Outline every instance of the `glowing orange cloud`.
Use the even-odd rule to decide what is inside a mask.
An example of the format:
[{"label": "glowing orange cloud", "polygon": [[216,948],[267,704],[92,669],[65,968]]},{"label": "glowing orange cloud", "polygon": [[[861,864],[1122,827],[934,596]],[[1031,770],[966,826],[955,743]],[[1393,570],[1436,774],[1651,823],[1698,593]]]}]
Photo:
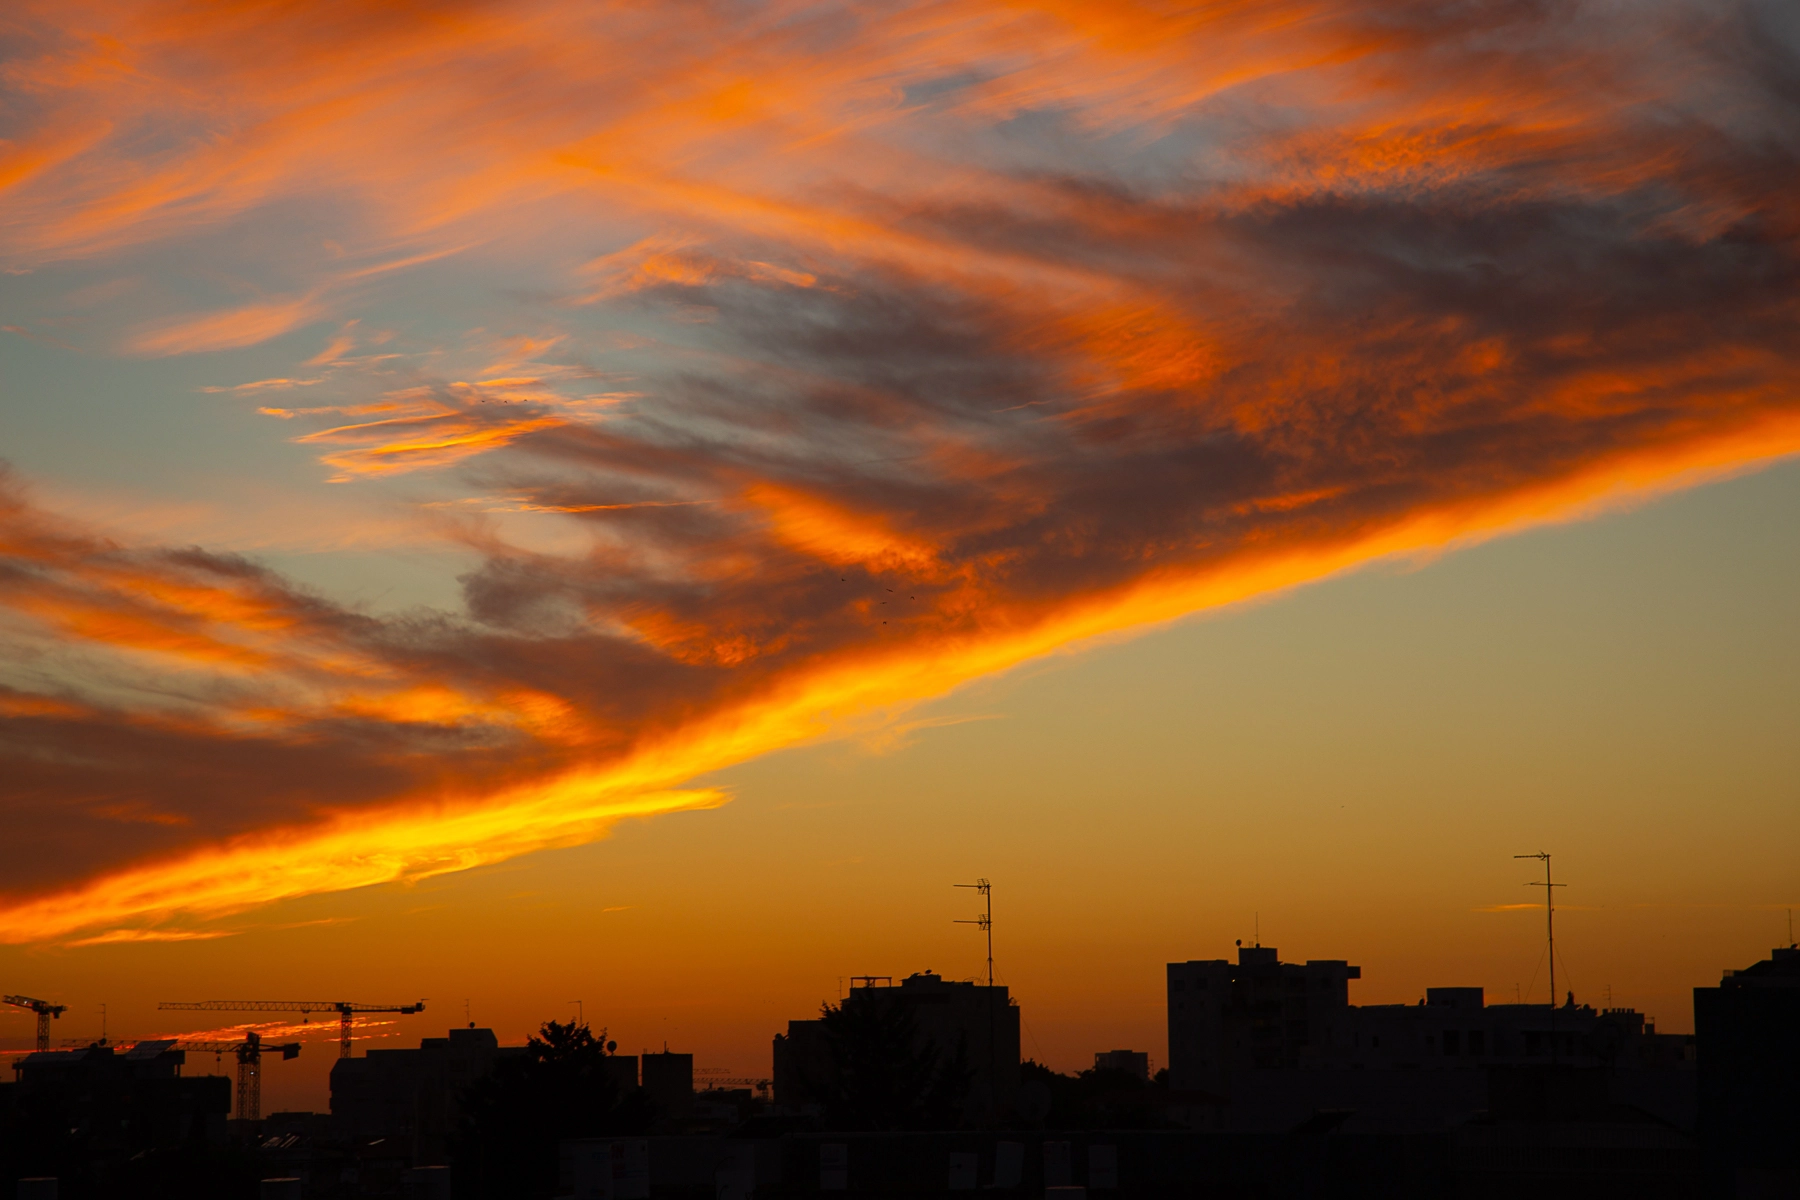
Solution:
[{"label": "glowing orange cloud", "polygon": [[820,499],[762,483],[746,492],[746,501],[769,514],[775,538],[792,548],[836,565],[859,564],[878,572],[892,571],[926,577],[937,570],[935,549],[921,540],[891,531],[880,516],[853,514]]},{"label": "glowing orange cloud", "polygon": [[[468,405],[449,405],[427,393],[414,390],[395,397],[383,409],[401,413],[372,421],[334,427],[299,437],[298,442],[348,445],[353,448],[324,454],[321,460],[340,471],[334,481],[344,481],[358,476],[390,474],[449,465],[468,457],[501,447],[532,432],[553,428],[562,423],[556,416],[508,411],[483,412]],[[513,381],[489,381],[489,388]],[[460,388],[464,392],[478,390],[465,383]]]},{"label": "glowing orange cloud", "polygon": [[168,355],[227,349],[259,343],[288,332],[318,318],[324,310],[315,298],[307,297],[289,301],[257,305],[145,329],[132,340],[132,348],[145,354]]},{"label": "glowing orange cloud", "polygon": [[[294,831],[251,838],[191,856],[111,876],[102,883],[7,907],[7,941],[38,941],[91,925],[173,912],[201,916],[229,913],[284,897],[425,877],[502,860],[530,850],[594,840],[620,819],[712,806],[724,799],[717,792],[635,792],[619,796],[617,785],[604,778],[569,777],[510,796],[485,797],[486,804],[458,808],[445,805],[426,812],[395,811],[376,821],[339,821],[322,830]],[[143,935],[113,931],[106,940],[167,940],[190,935],[165,931]]]},{"label": "glowing orange cloud", "polygon": [[0,929],[12,940],[154,938],[283,897],[425,876],[603,835],[619,820],[723,802],[684,787],[703,772],[813,738],[879,732],[917,701],[1036,656],[1300,583],[1386,555],[1426,553],[1800,450],[1800,230],[1791,195],[1792,66],[1759,51],[1757,6],[1674,3],[1628,19],[1608,7],[1434,9],[1337,0],[1203,6],[1060,2],[696,11],[547,1],[521,6],[26,4],[9,77],[34,97],[0,162],[9,208],[0,239],[35,280],[99,263],[162,280],[183,251],[232,264],[95,311],[127,355],[200,355],[310,338],[290,361],[207,378],[208,404],[301,386],[316,404],[259,408],[336,483],[414,506],[467,555],[462,611],[378,618],[227,554],[112,542],[40,510],[14,485],[0,495],[0,638],[55,670],[0,674],[0,761],[21,803],[70,823],[60,856],[0,848]]}]

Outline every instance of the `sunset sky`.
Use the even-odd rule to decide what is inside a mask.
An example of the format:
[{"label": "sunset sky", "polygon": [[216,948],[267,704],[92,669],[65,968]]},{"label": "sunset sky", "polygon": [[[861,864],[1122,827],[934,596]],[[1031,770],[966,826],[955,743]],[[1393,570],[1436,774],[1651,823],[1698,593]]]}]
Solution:
[{"label": "sunset sky", "polygon": [[[1363,966],[1352,1002],[1414,1001],[1428,985],[1485,985],[1493,1001],[1547,996],[1529,852],[1550,850],[1567,882],[1558,982],[1690,1029],[1689,989],[1768,953],[1800,899],[1800,62],[1800,14],[1782,2],[1246,3],[192,4],[21,0],[0,25],[0,988],[70,1004],[56,1037],[132,1037],[206,1027],[155,1002],[232,996],[429,1002],[362,1044],[405,1045],[473,1017],[511,1041],[577,1007],[631,1050],[667,1044],[738,1076],[767,1074],[769,1036],[859,975],[982,969],[969,880],[994,879],[997,970],[1023,1004],[1026,1053],[1066,1070],[1123,1045],[1164,1058],[1162,963],[1228,955],[1236,937]],[[323,1106],[335,1028],[267,1075],[265,1109]],[[28,1045],[30,1015],[5,1009],[0,1050]]]}]

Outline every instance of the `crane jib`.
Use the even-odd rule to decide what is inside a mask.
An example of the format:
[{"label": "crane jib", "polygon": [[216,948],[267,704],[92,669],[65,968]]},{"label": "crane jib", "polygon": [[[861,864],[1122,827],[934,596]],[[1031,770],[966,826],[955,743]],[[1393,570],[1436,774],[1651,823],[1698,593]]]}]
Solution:
[{"label": "crane jib", "polygon": [[351,1058],[353,1021],[356,1013],[390,1013],[410,1015],[424,1011],[426,1001],[422,999],[412,1004],[375,1004],[355,1002],[304,1000],[217,1000],[158,1003],[160,1010],[197,1011],[282,1012],[300,1014],[304,1017],[316,1012],[336,1012],[340,1019],[340,1058]]}]

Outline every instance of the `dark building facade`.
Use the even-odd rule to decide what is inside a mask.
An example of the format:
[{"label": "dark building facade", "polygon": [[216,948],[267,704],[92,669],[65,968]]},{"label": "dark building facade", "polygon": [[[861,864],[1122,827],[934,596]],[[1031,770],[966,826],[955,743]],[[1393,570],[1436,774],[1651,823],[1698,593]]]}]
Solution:
[{"label": "dark building facade", "polygon": [[0,1085],[0,1175],[8,1188],[19,1175],[63,1174],[73,1181],[93,1172],[119,1171],[150,1156],[215,1147],[226,1139],[233,1082],[222,1076],[183,1077],[184,1053],[168,1041],[143,1042],[122,1053],[107,1045],[29,1054],[14,1064],[16,1082]]},{"label": "dark building facade", "polygon": [[1386,1129],[1430,1128],[1487,1110],[1490,1078],[1495,1069],[1533,1068],[1599,1071],[1607,1075],[1609,1094],[1690,1131],[1694,1121],[1694,1038],[1659,1034],[1636,1010],[1576,1005],[1571,995],[1563,1005],[1487,1004],[1481,987],[1430,988],[1418,1004],[1350,1005],[1348,983],[1361,977],[1360,968],[1338,959],[1282,964],[1274,948],[1240,947],[1237,963],[1214,959],[1167,965],[1170,1087],[1177,1092],[1210,1094],[1225,1102],[1226,1125],[1273,1129],[1314,1109],[1356,1108],[1365,1124],[1386,1113]]},{"label": "dark building facade", "polygon": [[1694,1003],[1702,1144],[1713,1161],[1729,1167],[1792,1173],[1788,1182],[1800,1190],[1800,950],[1792,946],[1772,951],[1771,957],[1743,970],[1725,972],[1718,987],[1694,989]]},{"label": "dark building facade", "polygon": [[491,1029],[451,1029],[444,1038],[424,1038],[417,1050],[373,1049],[361,1058],[341,1058],[331,1071],[331,1116],[338,1135],[354,1140],[382,1138],[399,1140],[413,1165],[447,1164],[450,1140],[459,1119],[458,1096],[477,1079],[489,1072],[503,1056],[524,1054],[523,1047],[500,1048]]},{"label": "dark building facade", "polygon": [[[967,1120],[978,1121],[1009,1115],[1016,1109],[1020,1079],[1020,1011],[1004,986],[989,987],[971,982],[946,980],[931,972],[909,975],[896,986],[884,977],[856,978],[842,1005],[901,1006],[913,1021],[921,1049],[928,1049],[945,1063],[961,1055],[972,1075],[966,1111]],[[774,1038],[773,1065],[774,1103],[795,1112],[820,1103],[812,1081],[827,1079],[835,1069],[823,1022],[816,1020],[789,1021],[787,1033]]]},{"label": "dark building facade", "polygon": [[1173,1090],[1227,1094],[1232,1074],[1250,1070],[1313,1065],[1324,1048],[1343,1044],[1348,1036],[1348,981],[1360,978],[1360,968],[1341,960],[1310,961],[1304,964],[1281,963],[1274,948],[1239,946],[1237,963],[1221,959],[1167,964],[1167,983],[1170,1085]]},{"label": "dark building facade", "polygon": [[628,1094],[639,1087],[639,1065],[637,1056],[613,1054],[607,1057],[604,1063],[607,1074],[613,1085],[621,1095]]},{"label": "dark building facade", "polygon": [[692,1054],[670,1052],[666,1050],[656,1053],[645,1053],[642,1057],[642,1087],[663,1118],[680,1120],[691,1115],[694,1105],[694,1068]]}]

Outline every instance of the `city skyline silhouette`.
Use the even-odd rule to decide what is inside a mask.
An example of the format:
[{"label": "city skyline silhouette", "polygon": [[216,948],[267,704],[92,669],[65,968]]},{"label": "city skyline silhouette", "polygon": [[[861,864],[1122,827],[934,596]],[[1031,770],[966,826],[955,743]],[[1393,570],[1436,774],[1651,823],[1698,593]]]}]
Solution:
[{"label": "city skyline silhouette", "polygon": [[[412,1063],[369,1093],[465,1059],[422,1040],[489,1030],[515,1090],[582,1090],[632,1056],[690,1055],[696,1079],[751,1081],[737,1119],[770,1115],[778,1035],[811,1039],[818,1105],[944,1117],[963,1069],[1010,1090],[1011,1002],[1041,1121],[1201,1122],[1205,1101],[1172,1101],[1170,964],[1188,964],[1239,1005],[1198,1037],[1224,1047],[1276,984],[1343,986],[1344,1014],[1292,1016],[1258,1071],[1358,1070],[1315,1052],[1389,1020],[1457,1056],[1539,1035],[1551,1061],[1478,1062],[1508,1112],[1606,1106],[1544,1082],[1582,1038],[1698,1037],[1694,992],[1771,957],[1799,904],[1800,538],[1799,34],[1779,0],[1664,0],[1649,6],[1282,0],[1253,5],[965,0],[686,6],[464,1],[449,7],[19,0],[9,10],[0,153],[0,997],[0,1068],[49,1049],[192,1040],[195,1066],[231,1082],[255,1054],[261,1111],[325,1113],[336,1062]],[[951,1009],[985,986],[973,1067],[931,1020],[894,1015],[928,992]],[[863,1053],[924,1084],[882,1098],[826,1059]],[[1109,1169],[1075,1142],[1023,1161],[1021,1180]],[[1304,1137],[1371,1136],[1320,1092]],[[617,1054],[540,1041],[549,1026],[606,1030]],[[155,1092],[176,1060],[93,1067]],[[996,1148],[935,1146],[991,1183]],[[910,997],[843,1004],[872,976]]]}]

